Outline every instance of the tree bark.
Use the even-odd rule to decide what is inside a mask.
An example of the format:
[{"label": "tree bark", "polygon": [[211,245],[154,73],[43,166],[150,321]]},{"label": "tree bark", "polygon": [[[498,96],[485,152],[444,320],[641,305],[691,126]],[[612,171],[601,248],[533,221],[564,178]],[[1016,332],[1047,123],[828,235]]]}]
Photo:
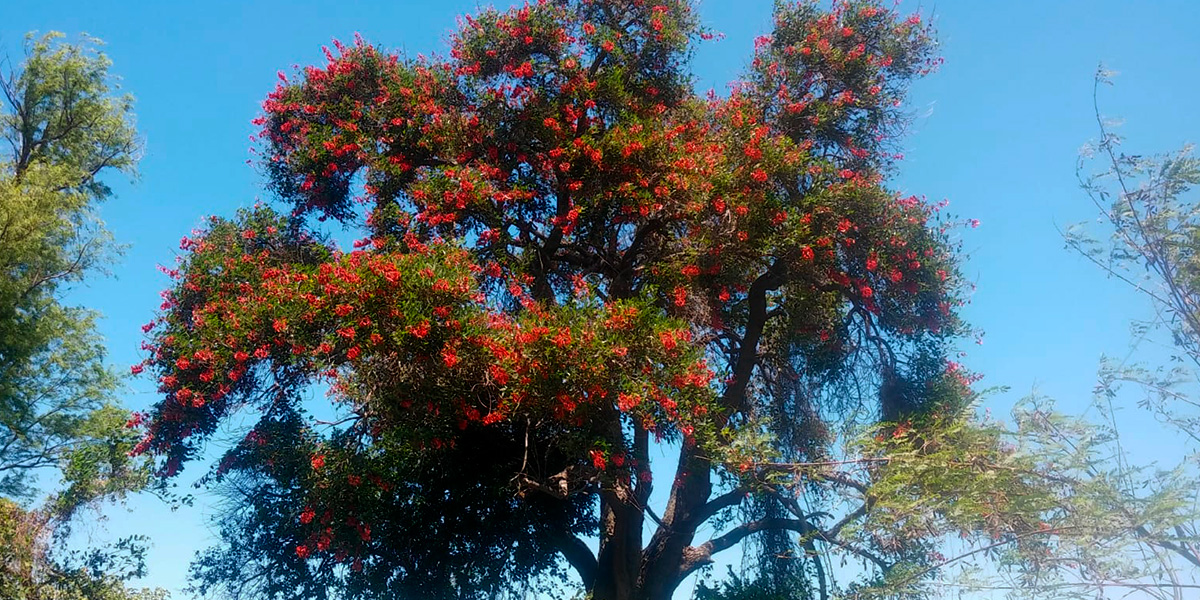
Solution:
[{"label": "tree bark", "polygon": [[684,447],[681,452],[672,492],[662,521],[643,554],[642,569],[639,579],[639,600],[668,600],[685,575],[682,569],[685,551],[692,543],[697,528],[703,520],[700,516],[712,490],[710,465],[707,460],[701,457],[695,447]]},{"label": "tree bark", "polygon": [[598,570],[593,590],[593,600],[634,600],[638,598],[638,574],[641,561],[643,510],[632,502],[633,496],[628,481],[617,480],[611,489],[604,490],[601,494],[601,540],[597,558]]}]

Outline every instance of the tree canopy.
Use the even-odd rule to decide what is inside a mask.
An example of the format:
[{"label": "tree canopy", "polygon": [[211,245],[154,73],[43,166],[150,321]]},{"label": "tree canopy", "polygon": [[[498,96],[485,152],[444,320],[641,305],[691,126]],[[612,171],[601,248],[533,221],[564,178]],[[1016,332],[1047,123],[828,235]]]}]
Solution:
[{"label": "tree canopy", "polygon": [[[108,369],[93,310],[65,304],[64,297],[71,286],[100,271],[118,250],[96,215],[97,204],[112,194],[101,175],[119,171],[132,173],[141,146],[132,122],[132,98],[116,94],[107,58],[95,50],[96,40],[86,39],[77,44],[63,43],[59,33],[27,37],[25,58],[16,70],[0,75],[0,139],[7,143],[0,146],[0,595],[9,598],[130,598],[120,580],[140,571],[140,551],[133,540],[124,540],[114,549],[95,548],[77,553],[51,551],[79,509],[147,485],[150,471],[130,453],[138,438],[127,426],[128,412],[115,401],[119,378]],[[50,494],[44,506],[29,506],[41,492]]]},{"label": "tree canopy", "polygon": [[[964,298],[951,219],[920,197],[899,195],[885,184],[897,152],[907,86],[939,64],[928,24],[870,1],[778,3],[772,32],[757,39],[748,70],[726,94],[697,94],[687,67],[693,45],[709,37],[688,0],[555,0],[465,17],[446,58],[402,58],[361,40],[326,51],[327,63],[285,75],[263,105],[261,165],[277,201],[216,218],[180,244],[185,253],[150,331],[145,369],[156,377],[163,397],[144,418],[141,451],[157,457],[161,476],[174,476],[235,413],[260,414],[207,479],[232,500],[219,524],[224,544],[205,553],[193,567],[199,589],[246,597],[481,597],[530,585],[560,591],[566,567],[594,599],[667,599],[683,579],[744,540],[757,544],[756,586],[796,598],[891,590],[913,595],[944,562],[935,543],[950,532],[1032,547],[1049,506],[1038,464],[1001,443],[999,432],[970,424],[973,377],[948,358],[966,327],[955,315]],[[837,582],[831,553],[862,563],[861,580]],[[305,411],[304,399],[327,387],[334,421]],[[358,235],[351,249],[333,242],[338,227]],[[666,500],[661,515],[651,507],[655,487]],[[679,455],[660,466],[656,447]]]},{"label": "tree canopy", "polygon": [[104,345],[95,331],[95,314],[87,309],[65,305],[61,299],[70,286],[102,268],[117,250],[95,213],[97,203],[111,194],[109,188],[97,176],[106,171],[132,171],[140,147],[132,125],[131,98],[111,95],[108,59],[84,46],[57,43],[58,34],[29,38],[21,70],[0,80],[6,108],[0,115],[0,137],[8,144],[0,158],[0,310],[0,495],[28,497],[30,478],[41,469],[56,468],[67,471],[71,462],[112,442],[110,434],[126,421],[127,413],[112,402],[117,380],[104,364]]}]

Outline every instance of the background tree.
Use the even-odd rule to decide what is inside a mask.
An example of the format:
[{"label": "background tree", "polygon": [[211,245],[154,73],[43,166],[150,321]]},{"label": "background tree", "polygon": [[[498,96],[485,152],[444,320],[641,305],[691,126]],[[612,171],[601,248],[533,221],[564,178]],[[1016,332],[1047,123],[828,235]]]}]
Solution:
[{"label": "background tree", "polygon": [[[1100,84],[1111,84],[1111,72],[1101,67],[1096,76],[1096,116],[1100,137],[1098,142],[1084,147],[1078,171],[1080,183],[1108,227],[1109,239],[1097,239],[1084,227],[1075,227],[1066,233],[1067,244],[1115,278],[1125,282],[1151,300],[1157,316],[1151,321],[1138,323],[1135,331],[1140,337],[1160,326],[1165,328],[1175,346],[1173,362],[1190,364],[1189,371],[1200,365],[1200,206],[1188,194],[1200,181],[1200,160],[1193,156],[1190,145],[1168,155],[1130,155],[1119,150],[1123,138],[1113,131],[1114,123],[1101,116],[1098,95]],[[1149,406],[1157,416],[1195,441],[1200,441],[1200,415],[1196,399],[1184,394],[1171,394],[1170,385],[1156,385],[1151,377],[1139,376],[1131,378],[1154,389]],[[1086,165],[1098,158],[1106,168],[1092,175],[1085,171]],[[1110,371],[1109,379],[1123,379],[1123,375]],[[1159,373],[1169,379],[1178,379],[1170,373]]]},{"label": "background tree", "polygon": [[[1199,291],[1200,207],[1191,196],[1192,187],[1200,183],[1200,161],[1192,156],[1190,145],[1170,155],[1127,154],[1121,150],[1123,139],[1100,111],[1099,92],[1103,84],[1111,84],[1112,72],[1101,67],[1095,77],[1094,106],[1099,139],[1083,147],[1077,171],[1081,186],[1099,212],[1105,238],[1096,237],[1094,226],[1076,226],[1064,233],[1067,246],[1150,300],[1155,317],[1133,323],[1134,345],[1123,359],[1103,358],[1092,407],[1101,420],[1093,424],[1054,415],[1046,399],[1035,399],[1022,413],[1032,432],[1060,448],[1067,460],[1078,464],[1074,476],[1091,489],[1086,501],[1098,510],[1096,544],[1081,544],[1072,550],[1070,575],[1057,574],[1053,584],[1077,587],[1081,596],[1104,588],[1129,587],[1149,597],[1172,598],[1191,597],[1200,586],[1200,544],[1198,507],[1200,484],[1196,443],[1200,441],[1200,404],[1197,400],[1197,368],[1200,364]],[[1129,387],[1140,393],[1138,404],[1164,426],[1165,439],[1176,438],[1178,461],[1145,466],[1123,446],[1120,413]],[[1168,333],[1169,366],[1148,365],[1140,348],[1162,333]],[[1103,168],[1091,174],[1088,167],[1099,162]]]},{"label": "background tree", "polygon": [[[132,173],[140,146],[132,122],[132,98],[115,95],[107,58],[93,49],[97,41],[85,38],[80,44],[62,44],[60,34],[27,37],[25,61],[0,79],[4,103],[0,118],[0,138],[7,142],[0,157],[0,536],[0,596],[16,598],[124,598],[116,571],[98,570],[111,560],[139,559],[141,554],[96,550],[74,556],[49,552],[53,535],[63,536],[73,515],[81,508],[146,485],[149,471],[129,454],[138,438],[126,426],[128,413],[116,403],[117,378],[104,363],[104,349],[95,328],[93,311],[64,304],[64,294],[88,275],[100,271],[118,250],[96,216],[96,206],[112,193],[99,177],[110,170]],[[61,475],[63,485],[39,508],[27,506],[51,475]],[[116,550],[130,550],[130,539]]]},{"label": "background tree", "polygon": [[[219,525],[225,542],[194,564],[198,589],[245,597],[475,597],[530,586],[559,586],[566,565],[595,599],[668,598],[681,581],[744,540],[755,540],[760,556],[750,577],[796,597],[919,593],[946,562],[934,550],[946,535],[985,536],[993,546],[1033,547],[1051,500],[1039,462],[1000,445],[999,434],[972,421],[970,376],[945,357],[964,328],[955,315],[961,287],[948,220],[917,197],[900,197],[883,185],[905,117],[899,108],[909,82],[937,65],[927,25],[869,2],[778,4],[773,33],[758,39],[750,68],[727,97],[695,95],[686,68],[692,42],[708,37],[685,0],[561,0],[466,18],[447,59],[401,59],[360,41],[327,53],[328,63],[284,79],[263,105],[264,170],[285,211],[259,206],[210,221],[202,233],[181,243],[186,252],[152,330],[147,364],[164,396],[151,412],[139,450],[158,456],[162,475],[173,476],[238,409],[258,409],[262,415],[208,478],[231,502]],[[337,419],[307,415],[301,401],[314,384],[328,384]],[[364,237],[344,251],[330,241],[327,219]],[[862,563],[862,581],[839,581],[832,555]],[[655,445],[679,452],[672,464],[654,469]],[[654,510],[655,486],[666,502]]]}]

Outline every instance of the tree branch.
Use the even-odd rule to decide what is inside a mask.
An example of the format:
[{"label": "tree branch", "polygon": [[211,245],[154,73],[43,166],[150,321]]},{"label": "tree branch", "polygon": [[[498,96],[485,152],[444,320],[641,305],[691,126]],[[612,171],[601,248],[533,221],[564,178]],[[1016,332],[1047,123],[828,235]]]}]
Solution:
[{"label": "tree branch", "polygon": [[568,533],[552,532],[552,540],[559,552],[577,572],[587,591],[591,592],[595,582],[598,565],[596,557],[581,539]]},{"label": "tree branch", "polygon": [[731,411],[742,412],[745,408],[745,392],[758,360],[757,352],[758,344],[762,336],[768,316],[766,297],[767,292],[777,289],[782,285],[783,261],[776,261],[761,275],[753,282],[748,293],[749,317],[742,343],[739,347],[733,370],[733,381],[726,389],[722,399],[724,405]]},{"label": "tree branch", "polygon": [[713,499],[696,511],[695,518],[698,523],[702,523],[718,513],[723,509],[739,505],[745,497],[748,489],[739,487]]}]

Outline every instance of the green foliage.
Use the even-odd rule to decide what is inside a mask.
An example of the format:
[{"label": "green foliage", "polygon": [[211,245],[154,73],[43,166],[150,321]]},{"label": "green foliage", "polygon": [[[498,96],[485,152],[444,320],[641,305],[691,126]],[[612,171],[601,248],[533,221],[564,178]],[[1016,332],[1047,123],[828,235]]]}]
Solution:
[{"label": "green foliage", "polygon": [[[804,584],[807,582],[803,579],[782,585],[772,583],[767,580],[756,580],[744,578],[737,573],[730,567],[726,576],[716,587],[711,587],[705,582],[700,582],[693,597],[697,600],[810,600],[813,596]],[[787,560],[796,560],[788,556]]]},{"label": "green foliage", "polygon": [[[1132,568],[1126,565],[1126,581],[1170,583],[1150,591],[1162,598],[1200,580],[1200,513],[1194,508],[1200,499],[1200,465],[1197,461],[1200,437],[1200,404],[1197,400],[1200,359],[1200,210],[1194,190],[1200,183],[1200,163],[1188,145],[1175,152],[1152,155],[1129,154],[1120,150],[1124,139],[1113,130],[1115,124],[1101,115],[1099,105],[1100,86],[1111,85],[1114,73],[1100,66],[1095,79],[1095,116],[1101,138],[1083,148],[1077,171],[1080,184],[1100,214],[1107,240],[1095,236],[1095,227],[1076,226],[1065,234],[1067,244],[1111,276],[1128,284],[1150,301],[1155,318],[1132,322],[1133,345],[1124,360],[1105,358],[1101,364],[1093,404],[1116,467],[1104,472],[1113,483],[1113,505],[1126,513],[1151,512],[1137,532],[1138,550],[1145,559]],[[1137,467],[1121,443],[1120,412],[1129,393],[1140,395],[1138,406],[1152,414],[1178,446],[1181,461],[1153,468]],[[1166,334],[1163,346],[1172,349],[1169,364],[1157,365],[1140,360],[1139,347]],[[1100,171],[1088,174],[1085,169],[1099,161]]]},{"label": "green foliage", "polygon": [[[902,384],[894,390],[935,409],[858,432],[836,460],[754,464],[754,456],[769,456],[770,435],[744,435],[729,450],[748,472],[758,474],[758,490],[767,493],[793,479],[832,481],[849,488],[861,518],[845,518],[825,527],[800,528],[801,544],[833,534],[880,567],[875,576],[840,588],[844,598],[915,598],[1004,593],[1007,598],[1095,598],[1114,593],[1161,599],[1192,597],[1200,570],[1197,500],[1200,480],[1195,443],[1198,429],[1195,366],[1200,366],[1196,267],[1200,209],[1188,193],[1200,182],[1200,163],[1187,148],[1175,154],[1152,157],[1126,155],[1118,150],[1121,140],[1096,110],[1102,140],[1084,149],[1079,180],[1110,227],[1108,240],[1097,240],[1080,226],[1067,233],[1068,245],[1151,299],[1158,319],[1134,324],[1138,343],[1166,330],[1177,351],[1169,367],[1150,368],[1126,361],[1103,360],[1088,419],[1060,414],[1049,400],[1034,395],[1015,407],[1011,424],[976,417],[951,400],[972,396],[951,390],[970,382],[960,371],[922,388]],[[1165,425],[1164,440],[1181,441],[1180,461],[1139,467],[1122,443],[1122,387],[1142,393],[1139,403]],[[717,590],[704,588],[703,595],[714,598],[772,598],[811,591],[803,574],[784,586],[765,575],[749,579],[732,576]],[[1106,166],[1101,173],[1085,177],[1083,167],[1098,155]],[[1109,72],[1099,71],[1096,84],[1108,83]],[[818,526],[832,515],[812,519]]]},{"label": "green foliage", "polygon": [[[582,496],[569,505],[535,494],[525,498],[512,495],[508,472],[519,470],[520,464],[499,463],[521,457],[513,432],[491,428],[433,456],[394,436],[385,436],[364,453],[352,431],[322,439],[305,425],[304,417],[281,409],[230,454],[217,488],[239,508],[224,514],[218,522],[224,543],[203,553],[192,567],[198,593],[224,592],[242,598],[296,596],[308,598],[449,597],[509,588],[512,581],[525,581],[538,574],[556,573],[554,539],[565,531],[582,531],[595,526],[591,503]],[[343,569],[322,569],[297,554],[297,547],[318,555],[332,549],[353,557]],[[270,476],[262,475],[265,460],[275,463]],[[312,457],[320,455],[325,463],[314,469]],[[248,570],[260,574],[252,579],[240,576]],[[339,510],[337,506],[356,507],[354,512]],[[544,457],[562,465],[563,457]],[[462,531],[472,532],[465,543]]]},{"label": "green foliage", "polygon": [[98,547],[76,552],[51,552],[52,522],[43,511],[27,511],[11,500],[0,498],[0,597],[13,600],[166,600],[166,591],[145,589],[127,589],[123,581],[130,578],[143,576],[144,547],[137,538],[123,539],[109,547]]},{"label": "green foliage", "polygon": [[[6,104],[0,115],[0,133],[10,152],[0,156],[0,314],[0,495],[28,497],[30,477],[44,468],[70,469],[72,478],[91,468],[118,475],[129,470],[128,460],[120,458],[120,447],[129,440],[118,425],[113,400],[118,381],[103,363],[104,349],[95,331],[94,312],[61,304],[62,293],[110,260],[117,249],[95,215],[96,204],[111,192],[96,176],[107,170],[132,171],[139,145],[132,124],[130,97],[112,97],[108,59],[85,46],[58,43],[59,33],[38,38],[29,36],[21,71],[0,81]],[[89,492],[74,486],[69,503],[87,502]],[[104,465],[82,466],[89,459],[103,459]]]},{"label": "green foliage", "polygon": [[[132,122],[132,98],[115,95],[107,57],[93,49],[97,40],[85,39],[79,44],[61,43],[61,33],[27,37],[26,55],[18,71],[0,79],[4,102],[0,117],[0,137],[7,143],[0,157],[0,596],[17,599],[122,600],[162,598],[162,591],[128,591],[121,581],[140,575],[144,550],[137,539],[124,540],[112,547],[73,553],[51,550],[66,538],[72,518],[83,508],[146,487],[149,473],[143,461],[130,456],[138,437],[127,425],[128,414],[114,400],[120,382],[104,363],[104,348],[95,328],[95,312],[63,304],[64,293],[89,275],[100,271],[119,252],[96,215],[97,205],[112,193],[99,176],[116,170],[132,174],[140,146]],[[60,474],[61,486],[40,509],[20,506],[34,497],[40,475]]]},{"label": "green foliage", "polygon": [[[1092,237],[1086,228],[1078,225],[1066,234],[1067,245],[1098,264],[1110,274],[1127,282],[1149,297],[1164,314],[1163,319],[1180,351],[1194,361],[1200,358],[1200,338],[1195,295],[1200,287],[1200,259],[1196,254],[1200,238],[1200,208],[1188,195],[1192,187],[1200,183],[1200,160],[1193,156],[1191,147],[1187,146],[1174,153],[1152,156],[1127,154],[1119,150],[1123,138],[1111,130],[1112,124],[1097,113],[1101,140],[1082,149],[1078,173],[1081,185],[1110,228],[1108,241]],[[1088,174],[1084,169],[1099,156],[1106,167],[1098,173]],[[1108,83],[1108,73],[1103,70],[1097,76],[1097,94],[1100,83]]]}]

